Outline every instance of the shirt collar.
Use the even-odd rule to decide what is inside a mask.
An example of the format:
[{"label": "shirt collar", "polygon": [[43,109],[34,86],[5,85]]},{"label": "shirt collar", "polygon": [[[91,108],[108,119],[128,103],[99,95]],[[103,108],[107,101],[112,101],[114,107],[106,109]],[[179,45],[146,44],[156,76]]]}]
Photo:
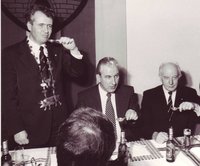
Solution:
[{"label": "shirt collar", "polygon": [[40,45],[35,42],[28,37],[27,38],[28,44],[30,48],[31,51],[31,55],[32,54],[36,57],[38,57],[40,52],[40,47],[43,46],[44,48],[44,53],[47,58],[48,56],[48,52],[46,46],[46,44],[44,44]]},{"label": "shirt collar", "polygon": [[[169,93],[169,91],[164,88],[166,87],[162,86],[163,90],[165,94],[169,95],[168,91]],[[176,91],[172,91],[172,94],[177,91],[175,90]]]},{"label": "shirt collar", "polygon": [[107,96],[107,94],[108,92],[103,89],[100,84],[100,82],[98,86],[100,94],[104,95],[102,96]]},{"label": "shirt collar", "polygon": [[42,45],[44,48],[46,48],[46,44],[44,44],[40,45],[35,42],[28,37],[27,36],[28,45],[34,50],[39,50]]},{"label": "shirt collar", "polygon": [[[169,93],[167,92],[170,92],[163,87],[165,86],[162,86],[164,93],[166,101],[167,103],[168,101]],[[177,91],[177,90],[176,90],[172,92],[172,100],[173,106],[175,102],[175,98]]]}]

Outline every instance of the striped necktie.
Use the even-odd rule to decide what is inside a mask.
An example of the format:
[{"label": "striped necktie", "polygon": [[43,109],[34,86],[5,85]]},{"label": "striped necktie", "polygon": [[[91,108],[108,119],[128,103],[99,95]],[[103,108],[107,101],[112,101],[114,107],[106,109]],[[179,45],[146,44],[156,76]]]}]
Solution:
[{"label": "striped necktie", "polygon": [[168,112],[170,125],[171,125],[172,118],[174,111],[172,109],[173,105],[172,100],[172,91],[169,91],[168,94],[169,94],[167,108],[168,108]]},{"label": "striped necktie", "polygon": [[40,48],[40,52],[39,56],[40,60],[40,71],[42,78],[46,80],[47,79],[49,78],[49,73],[48,69],[47,58],[44,53],[44,49],[42,45]]},{"label": "striped necktie", "polygon": [[167,107],[168,109],[168,113],[170,111],[173,105],[172,102],[172,91],[169,91],[168,94],[169,94]]},{"label": "striped necktie", "polygon": [[116,125],[115,116],[114,109],[112,105],[111,98],[111,93],[107,93],[107,96],[106,109],[105,113],[108,118],[112,123],[115,131],[115,137],[116,135]]}]

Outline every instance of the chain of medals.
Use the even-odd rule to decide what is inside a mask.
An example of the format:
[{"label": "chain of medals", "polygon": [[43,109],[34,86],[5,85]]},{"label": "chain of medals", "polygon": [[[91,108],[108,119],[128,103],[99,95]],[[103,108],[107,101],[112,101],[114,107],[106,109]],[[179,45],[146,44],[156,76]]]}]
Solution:
[{"label": "chain of medals", "polygon": [[[39,102],[40,106],[40,108],[42,108],[45,110],[43,111],[50,110],[51,110],[52,106],[58,107],[56,106],[63,104],[60,102],[60,98],[59,95],[56,95],[55,88],[55,81],[53,77],[53,68],[50,61],[48,56],[48,52],[46,52],[47,56],[46,55],[48,68],[49,74],[49,78],[45,78],[42,74],[42,72],[40,72],[41,78],[42,81],[40,85],[42,88],[42,92],[44,96],[44,99]],[[37,62],[37,58],[34,53],[31,46],[29,46],[31,50],[31,54],[33,55]],[[46,94],[50,91],[52,95],[50,96],[49,96]],[[40,64],[39,67],[40,69]]]},{"label": "chain of medals", "polygon": [[[56,95],[55,88],[55,81],[53,77],[53,68],[51,64],[51,62],[47,56],[47,62],[49,74],[50,75],[49,78],[45,79],[46,78],[42,76],[42,73],[40,73],[41,75],[42,83],[40,85],[42,88],[42,92],[45,98],[44,99],[40,101],[40,108],[44,108],[44,110],[51,109],[51,106],[56,106],[61,105],[61,102],[59,100],[59,95]],[[51,90],[52,94],[53,95],[49,97],[48,98],[47,93],[50,88]]]}]

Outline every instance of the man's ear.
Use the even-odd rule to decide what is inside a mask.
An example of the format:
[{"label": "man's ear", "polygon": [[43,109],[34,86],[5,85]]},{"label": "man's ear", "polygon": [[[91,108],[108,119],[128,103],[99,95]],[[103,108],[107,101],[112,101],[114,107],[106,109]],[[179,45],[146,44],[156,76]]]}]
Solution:
[{"label": "man's ear", "polygon": [[29,31],[31,31],[32,25],[29,20],[27,23],[27,27]]},{"label": "man's ear", "polygon": [[162,82],[162,78],[163,77],[159,76],[161,82]]},{"label": "man's ear", "polygon": [[100,74],[96,74],[97,85],[100,81]]}]

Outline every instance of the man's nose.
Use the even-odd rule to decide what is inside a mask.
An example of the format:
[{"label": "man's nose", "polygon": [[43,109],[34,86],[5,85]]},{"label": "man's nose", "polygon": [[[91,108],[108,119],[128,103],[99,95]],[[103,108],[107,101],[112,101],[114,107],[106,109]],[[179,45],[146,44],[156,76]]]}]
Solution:
[{"label": "man's nose", "polygon": [[116,80],[113,76],[112,80],[112,84],[115,85],[116,84]]},{"label": "man's nose", "polygon": [[169,84],[172,85],[173,83],[173,78],[170,78],[169,80]]},{"label": "man's nose", "polygon": [[48,25],[44,25],[43,28],[44,32],[49,32],[49,26]]}]

